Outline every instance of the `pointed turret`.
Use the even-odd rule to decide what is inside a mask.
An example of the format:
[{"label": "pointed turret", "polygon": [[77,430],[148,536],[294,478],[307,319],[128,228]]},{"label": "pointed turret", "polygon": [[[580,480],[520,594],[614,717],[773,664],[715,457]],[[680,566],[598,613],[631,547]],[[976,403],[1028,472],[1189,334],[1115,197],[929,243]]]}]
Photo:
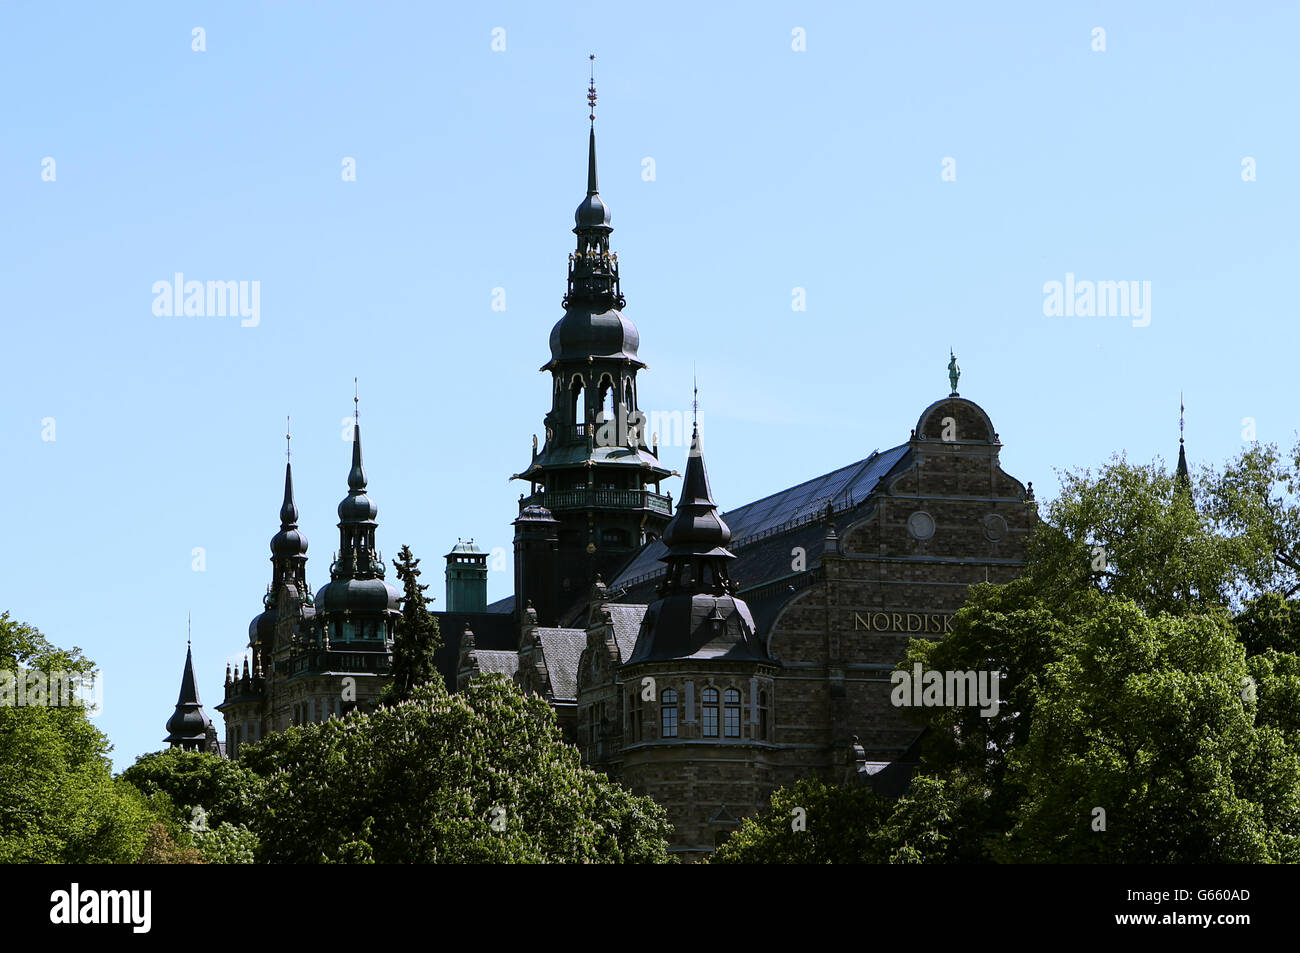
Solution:
[{"label": "pointed turret", "polygon": [[[249,631],[249,646],[255,650],[266,651],[273,647],[281,597],[286,587],[291,590],[292,602],[301,604],[302,615],[309,617],[312,613],[312,596],[306,580],[308,540],[298,527],[299,511],[295,503],[291,460],[286,459],[284,491],[280,513],[280,528],[270,541],[271,560],[273,568],[272,580],[263,599],[264,611],[251,621]],[[291,438],[286,433],[286,443]]]},{"label": "pointed turret", "polygon": [[[660,494],[660,483],[674,474],[662,466],[648,444],[647,417],[641,410],[637,372],[646,366],[639,358],[640,332],[624,314],[618,257],[610,251],[611,214],[599,191],[594,123],[595,98],[594,75],[588,90],[589,120],[586,194],[574,213],[576,246],[569,257],[564,316],[553,326],[549,340],[551,358],[540,370],[552,373],[552,405],[544,419],[545,445],[532,453],[528,467],[512,477],[530,482],[531,492],[520,497],[520,521],[516,521],[516,558],[527,561],[518,574],[527,589],[516,589],[516,612],[531,599],[545,625],[556,625],[568,616],[599,573],[610,579],[644,543],[658,539],[672,511],[670,496]],[[557,542],[550,546],[539,523],[528,515],[542,512],[558,524]]]},{"label": "pointed turret", "polygon": [[734,596],[728,566],[734,555],[726,548],[732,536],[713,499],[696,424],[677,513],[668,524],[662,537],[668,553],[659,558],[669,566],[657,601],[649,606],[628,664],[684,658],[768,661],[768,656],[755,628],[747,603]]},{"label": "pointed turret", "polygon": [[1180,428],[1179,453],[1175,476],[1175,492],[1190,494],[1191,489],[1190,475],[1185,453],[1184,438],[1184,415],[1185,409],[1180,393]]},{"label": "pointed turret", "polygon": [[179,695],[175,711],[165,725],[169,733],[164,740],[170,747],[186,750],[205,750],[207,737],[211,723],[200,702],[193,667],[191,647],[187,641],[187,652]]},{"label": "pointed turret", "polygon": [[346,642],[355,638],[392,640],[392,619],[398,614],[400,592],[384,580],[385,566],[376,547],[377,507],[367,494],[368,483],[363,464],[360,426],[358,421],[354,426],[347,494],[338,506],[340,540],[339,551],[331,568],[331,581],[317,592],[315,601],[316,613],[325,613],[332,643]]}]

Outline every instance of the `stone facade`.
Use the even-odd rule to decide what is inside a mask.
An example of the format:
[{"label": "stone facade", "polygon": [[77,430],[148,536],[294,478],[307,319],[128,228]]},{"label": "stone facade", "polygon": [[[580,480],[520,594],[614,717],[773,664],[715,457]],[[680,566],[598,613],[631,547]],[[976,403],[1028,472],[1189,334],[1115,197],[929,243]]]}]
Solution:
[{"label": "stone facade", "polygon": [[[814,774],[831,783],[865,782],[894,793],[907,781],[920,737],[915,722],[891,701],[891,677],[911,638],[943,638],[972,584],[1010,582],[1023,566],[1026,540],[1037,517],[1031,490],[1000,469],[1000,439],[983,409],[954,394],[925,408],[909,441],[875,458],[891,464],[861,499],[844,490],[820,520],[793,520],[763,529],[736,544],[739,592],[750,599],[771,663],[689,659],[635,663],[628,661],[659,579],[619,579],[592,587],[578,628],[566,629],[566,645],[581,637],[584,646],[572,678],[556,678],[562,659],[554,649],[548,654],[532,621],[522,626],[517,682],[553,701],[567,738],[581,749],[585,762],[666,806],[674,826],[673,849],[689,858],[711,850],[743,817],[765,809],[772,791]],[[472,676],[473,647],[463,657],[462,678]],[[575,685],[573,699],[555,692],[556,684]]]}]

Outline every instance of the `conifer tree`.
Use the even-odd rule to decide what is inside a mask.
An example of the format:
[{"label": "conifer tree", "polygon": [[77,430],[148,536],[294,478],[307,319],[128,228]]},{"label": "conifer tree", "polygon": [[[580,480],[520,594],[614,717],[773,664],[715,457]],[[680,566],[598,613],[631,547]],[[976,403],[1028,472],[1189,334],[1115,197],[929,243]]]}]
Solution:
[{"label": "conifer tree", "polygon": [[419,583],[419,559],[415,558],[408,546],[404,545],[394,563],[395,571],[404,588],[402,615],[397,624],[394,641],[392,668],[393,683],[381,696],[381,704],[392,704],[408,699],[416,687],[427,684],[440,677],[433,658],[442,644],[438,622],[428,610],[428,599],[423,593],[429,586]]}]

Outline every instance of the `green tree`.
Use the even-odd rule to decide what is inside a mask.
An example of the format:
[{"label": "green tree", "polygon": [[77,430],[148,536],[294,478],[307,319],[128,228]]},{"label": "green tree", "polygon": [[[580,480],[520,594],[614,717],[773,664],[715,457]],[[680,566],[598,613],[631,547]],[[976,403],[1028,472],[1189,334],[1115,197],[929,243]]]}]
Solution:
[{"label": "green tree", "polygon": [[791,864],[828,863],[853,864],[881,862],[872,834],[882,825],[890,810],[890,802],[869,789],[827,785],[817,777],[800,779],[793,787],[780,789],[772,794],[768,812],[746,818],[709,859],[709,863],[770,863]]},{"label": "green tree", "polygon": [[175,809],[175,821],[187,827],[202,816],[203,822],[196,827],[214,827],[223,823],[247,824],[255,814],[264,782],[261,777],[241,763],[211,753],[174,748],[141,755],[120,776],[148,797],[161,792],[166,793]]},{"label": "green tree", "polygon": [[769,811],[744,820],[740,826],[709,859],[710,863],[779,864],[808,864],[931,863],[955,860],[951,834],[954,800],[942,780],[917,775],[903,797],[895,801],[865,788],[829,785],[817,778],[800,779],[793,787],[773,792]]},{"label": "green tree", "polygon": [[120,775],[122,780],[132,785],[146,797],[159,817],[165,819],[169,838],[181,850],[196,848],[208,863],[252,863],[257,840],[249,825],[259,806],[264,780],[243,764],[210,753],[173,748],[143,755]]},{"label": "green tree", "polygon": [[1128,600],[1110,600],[1080,627],[1077,644],[1059,661],[1049,664],[1035,690],[1035,720],[1029,740],[1010,755],[1011,772],[1025,793],[1002,853],[1008,860],[1158,863],[1296,862],[1294,837],[1300,829],[1300,754],[1288,747],[1278,729],[1256,726],[1252,703],[1242,689],[1247,673],[1244,652],[1226,615],[1149,616]]},{"label": "green tree", "polygon": [[[15,705],[16,696],[0,705],[0,863],[130,863],[140,858],[150,824],[155,821],[147,802],[133,787],[113,780],[108,754],[111,748],[106,737],[89,722],[85,707],[65,704]],[[89,679],[95,667],[75,648],[68,652],[55,648],[34,628],[14,620],[5,612],[0,615],[0,677],[13,687],[19,677],[31,681],[31,673],[69,673]]]},{"label": "green tree", "polygon": [[[901,667],[999,672],[1000,709],[989,719],[973,708],[916,709],[919,723],[929,725],[924,770],[945,780],[954,799],[954,841],[966,859],[1182,860],[1279,859],[1293,856],[1296,732],[1297,614],[1284,596],[1293,584],[1289,553],[1296,552],[1292,473],[1272,450],[1251,449],[1219,471],[1206,467],[1192,492],[1181,492],[1175,477],[1157,466],[1132,466],[1119,459],[1096,474],[1070,473],[1031,540],[1023,577],[1008,585],[973,587],[944,641],[913,641]],[[1093,808],[1106,809],[1107,834],[1093,830]],[[1143,841],[1136,832],[1152,824],[1160,829]]]},{"label": "green tree", "polygon": [[463,691],[451,696],[438,679],[416,689],[411,698],[368,714],[356,712],[325,723],[292,728],[246,748],[240,757],[267,780],[266,795],[254,823],[262,860],[271,862],[482,863],[507,862],[665,862],[669,827],[663,810],[647,798],[635,797],[600,774],[581,767],[578,751],[563,742],[549,704],[498,675],[474,679]]},{"label": "green tree", "polygon": [[417,687],[440,679],[434,660],[435,654],[442,644],[438,622],[427,608],[428,600],[424,593],[428,586],[419,582],[419,560],[414,557],[408,546],[404,545],[394,563],[396,573],[404,588],[402,614],[397,625],[394,639],[392,665],[392,683],[384,689],[379,700],[381,704],[390,704],[410,698]]}]

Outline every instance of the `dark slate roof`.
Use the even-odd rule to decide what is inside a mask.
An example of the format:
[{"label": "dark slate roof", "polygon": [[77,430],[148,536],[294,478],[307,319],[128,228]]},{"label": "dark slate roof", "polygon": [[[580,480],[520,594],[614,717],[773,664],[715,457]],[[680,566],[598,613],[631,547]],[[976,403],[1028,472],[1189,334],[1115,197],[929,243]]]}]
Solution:
[{"label": "dark slate roof", "polygon": [[[880,480],[900,463],[909,450],[908,444],[903,444],[810,480],[722,514],[731,531],[731,550],[739,558],[732,566],[732,576],[743,586],[765,582],[779,575],[766,568],[759,572],[746,565],[746,560],[739,550],[758,541],[757,537],[810,522],[819,527],[821,516],[829,502],[837,512],[862,503],[875,490]],[[665,567],[660,558],[668,552],[663,542],[655,541],[640,551],[608,586],[612,590],[616,590],[649,573],[661,573]],[[784,564],[789,572],[788,547]],[[818,530],[818,538],[825,534]]]},{"label": "dark slate roof", "polygon": [[[874,505],[869,498],[887,474],[907,464],[908,445],[903,444],[722,515],[732,530],[730,549],[736,557],[729,570],[738,594],[748,602],[758,631],[763,634],[790,596],[808,583],[808,576],[793,572],[790,553],[795,546],[805,549],[809,569],[820,563],[826,531],[823,514],[828,501],[834,507],[836,532],[840,533]],[[647,545],[609,584],[612,598],[631,603],[655,601],[665,565],[659,559],[667,550],[660,541]]]},{"label": "dark slate roof", "polygon": [[435,655],[435,664],[450,691],[455,690],[461,640],[467,624],[475,636],[475,644],[478,649],[517,651],[519,634],[512,615],[489,612],[476,613],[436,611],[431,613],[438,621],[443,644]]},{"label": "dark slate roof", "polygon": [[511,678],[518,671],[518,651],[476,649],[474,655],[478,663],[480,672],[485,674],[490,673],[499,673]]},{"label": "dark slate roof", "polygon": [[584,629],[570,628],[538,627],[536,632],[541,642],[542,654],[550,679],[553,696],[557,699],[577,699],[577,675],[579,659],[586,644],[586,633]]},{"label": "dark slate roof", "polygon": [[164,742],[171,744],[204,740],[211,723],[203,708],[198,696],[196,679],[194,674],[191,649],[187,643],[187,654],[184,666],[181,686],[174,712],[165,725],[169,733]]},{"label": "dark slate roof", "polygon": [[510,614],[514,612],[515,598],[513,594],[490,604],[486,607],[485,612],[492,614]]},{"label": "dark slate roof", "polygon": [[619,664],[625,663],[630,656],[635,645],[641,623],[647,608],[646,604],[609,604],[607,607],[611,614],[615,639],[619,652]]}]

